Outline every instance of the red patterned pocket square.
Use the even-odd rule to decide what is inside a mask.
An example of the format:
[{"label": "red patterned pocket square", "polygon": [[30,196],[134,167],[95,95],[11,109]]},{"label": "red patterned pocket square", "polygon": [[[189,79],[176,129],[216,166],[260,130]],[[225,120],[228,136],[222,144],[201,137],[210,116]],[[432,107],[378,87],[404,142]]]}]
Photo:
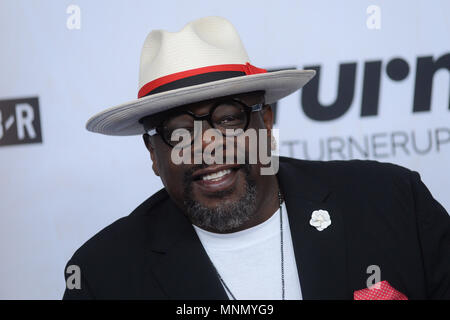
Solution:
[{"label": "red patterned pocket square", "polygon": [[408,298],[402,293],[398,291],[394,288],[386,281],[382,281],[373,285],[368,288],[354,291],[354,300],[408,300]]}]

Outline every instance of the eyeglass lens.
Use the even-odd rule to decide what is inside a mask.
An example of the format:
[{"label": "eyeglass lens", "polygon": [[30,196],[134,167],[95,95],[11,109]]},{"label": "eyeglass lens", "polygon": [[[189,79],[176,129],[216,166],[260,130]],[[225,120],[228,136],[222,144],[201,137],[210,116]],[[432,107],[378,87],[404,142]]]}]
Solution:
[{"label": "eyeglass lens", "polygon": [[[227,101],[219,104],[214,107],[211,114],[209,123],[214,128],[219,130],[224,135],[237,129],[244,129],[247,124],[248,116],[243,105],[236,101]],[[185,113],[182,114],[178,115],[171,118],[166,121],[163,127],[164,133],[164,139],[172,145],[177,144],[177,141],[172,141],[172,134],[178,129],[186,129],[194,140],[194,122],[196,119],[192,115]]]}]

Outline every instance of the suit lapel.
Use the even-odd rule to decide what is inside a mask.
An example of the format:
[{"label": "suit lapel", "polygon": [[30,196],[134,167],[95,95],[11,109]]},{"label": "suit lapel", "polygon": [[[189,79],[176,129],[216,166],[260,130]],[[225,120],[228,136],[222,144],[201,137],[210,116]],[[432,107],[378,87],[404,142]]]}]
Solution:
[{"label": "suit lapel", "polygon": [[[285,198],[295,255],[302,293],[304,299],[352,299],[351,293],[347,288],[346,255],[343,218],[340,209],[334,200],[334,196],[326,186],[322,184],[304,168],[280,161],[280,167],[278,178],[280,186]],[[312,212],[319,209],[328,210],[331,220],[331,225],[323,231],[319,231],[309,224]]]},{"label": "suit lapel", "polygon": [[224,300],[228,298],[215,272],[215,270],[194,229],[189,221],[175,205],[171,200],[165,202],[165,208],[160,208],[165,212],[161,215],[162,219],[154,231],[155,232],[149,254],[149,270],[169,299],[217,299]]}]

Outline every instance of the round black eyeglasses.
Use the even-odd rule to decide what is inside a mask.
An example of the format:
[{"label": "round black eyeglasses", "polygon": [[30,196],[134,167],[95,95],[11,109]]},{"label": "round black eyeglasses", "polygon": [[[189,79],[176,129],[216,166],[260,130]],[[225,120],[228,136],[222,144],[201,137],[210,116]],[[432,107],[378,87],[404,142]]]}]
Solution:
[{"label": "round black eyeglasses", "polygon": [[195,121],[201,121],[206,120],[211,128],[217,129],[222,135],[227,137],[232,136],[236,136],[247,130],[250,122],[250,117],[252,112],[256,112],[262,110],[264,103],[261,103],[250,106],[236,98],[234,99],[222,100],[215,103],[208,114],[201,115],[197,115],[189,111],[184,111],[167,119],[153,129],[147,130],[147,134],[151,136],[159,134],[165,143],[171,147],[180,146],[179,140],[180,136],[188,136],[182,140],[188,143],[183,143],[182,147],[193,143],[196,137],[202,130],[199,132],[194,131],[195,125]]}]

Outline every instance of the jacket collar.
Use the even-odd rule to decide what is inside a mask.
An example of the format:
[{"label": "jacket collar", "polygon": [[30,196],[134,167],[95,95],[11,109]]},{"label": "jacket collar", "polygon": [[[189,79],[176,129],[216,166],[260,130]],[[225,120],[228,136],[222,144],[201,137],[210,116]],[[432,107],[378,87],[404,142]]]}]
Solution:
[{"label": "jacket collar", "polygon": [[[277,176],[279,181],[280,187],[285,199],[302,293],[304,299],[351,299],[352,295],[347,288],[346,256],[343,220],[340,209],[334,200],[333,195],[326,183],[310,172],[311,167],[308,161],[290,160],[280,157],[280,168]],[[162,211],[156,226],[153,225],[149,251],[149,274],[147,280],[152,282],[156,279],[164,293],[171,299],[228,299],[213,266],[194,229],[189,221],[169,198],[158,210]],[[319,209],[329,210],[332,223],[329,227],[322,231],[317,230],[309,224],[312,212]]]}]

